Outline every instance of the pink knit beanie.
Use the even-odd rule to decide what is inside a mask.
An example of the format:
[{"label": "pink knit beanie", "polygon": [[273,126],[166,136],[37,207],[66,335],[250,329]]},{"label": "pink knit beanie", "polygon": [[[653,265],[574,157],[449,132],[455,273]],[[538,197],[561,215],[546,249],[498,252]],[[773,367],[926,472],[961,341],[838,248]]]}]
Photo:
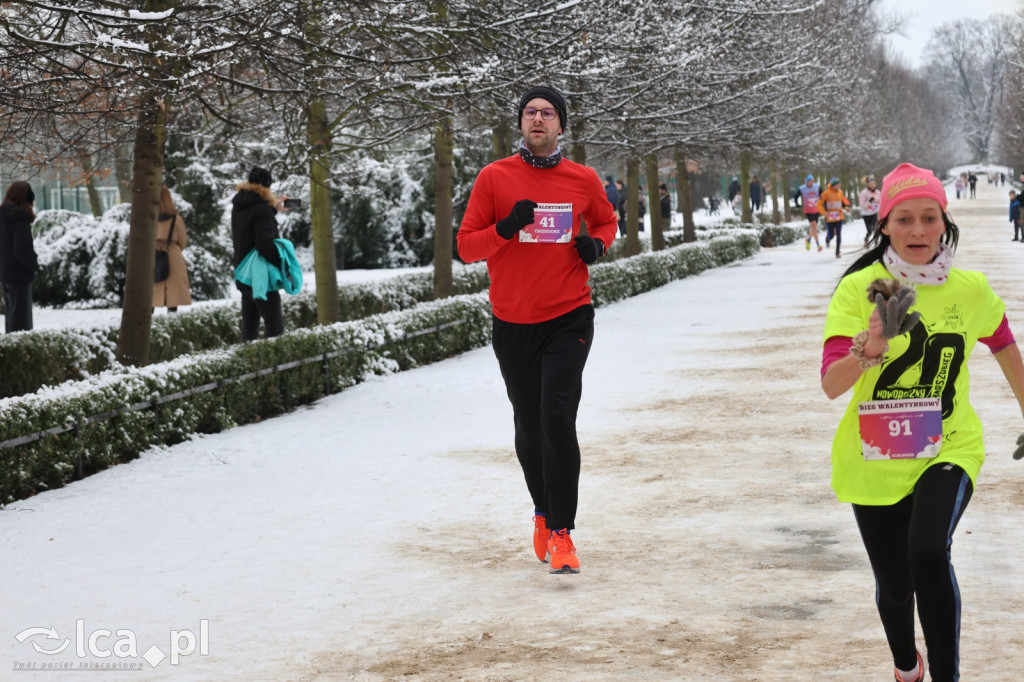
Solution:
[{"label": "pink knit beanie", "polygon": [[881,190],[881,199],[879,211],[879,218],[884,219],[895,206],[904,200],[919,198],[931,198],[938,202],[944,213],[947,207],[947,199],[945,190],[942,184],[932,171],[920,168],[909,163],[902,163],[884,177]]}]

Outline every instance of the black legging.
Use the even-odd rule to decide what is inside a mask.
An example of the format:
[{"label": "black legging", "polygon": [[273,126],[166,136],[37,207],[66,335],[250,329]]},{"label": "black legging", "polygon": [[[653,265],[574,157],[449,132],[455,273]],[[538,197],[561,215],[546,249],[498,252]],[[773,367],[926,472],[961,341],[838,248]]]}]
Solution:
[{"label": "black legging", "polygon": [[546,516],[548,529],[574,528],[578,499],[578,485],[581,459],[576,430],[576,417],[582,393],[582,377],[594,332],[594,310],[592,305],[584,305],[552,320],[534,324],[513,324],[494,318],[492,343],[514,412],[515,447],[535,509]]},{"label": "black legging", "polygon": [[895,665],[902,670],[911,670],[916,664],[914,625],[914,603],[916,594],[918,613],[925,639],[929,669],[933,680],[954,682],[959,679],[960,595],[950,556],[953,532],[972,495],[972,484],[964,470],[954,464],[938,464],[930,467],[921,475],[912,493],[893,505],[883,506],[852,505],[876,581],[876,602]]},{"label": "black legging", "polygon": [[878,222],[878,218],[877,214],[872,214],[870,215],[864,215],[863,219],[866,231],[865,236],[865,244],[870,240],[873,233],[877,227]]},{"label": "black legging", "polygon": [[826,223],[827,227],[826,240],[829,241],[834,237],[836,242],[836,255],[840,256],[841,234],[843,224],[843,220]]}]

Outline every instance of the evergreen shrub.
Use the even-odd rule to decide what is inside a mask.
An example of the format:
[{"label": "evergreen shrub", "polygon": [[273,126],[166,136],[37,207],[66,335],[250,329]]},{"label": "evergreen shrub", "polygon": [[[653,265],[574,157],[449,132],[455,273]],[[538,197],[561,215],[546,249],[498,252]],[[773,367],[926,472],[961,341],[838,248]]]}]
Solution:
[{"label": "evergreen shrub", "polygon": [[[195,433],[212,432],[270,417],[358,383],[370,375],[400,371],[442,359],[488,343],[492,316],[486,294],[471,294],[419,305],[409,310],[387,313],[356,321],[299,330],[274,338],[188,356],[142,368],[114,367],[89,379],[28,395],[0,400],[0,442],[21,438],[54,428],[75,427],[68,431],[0,449],[0,505],[65,484],[80,471],[83,476],[133,458],[152,445],[178,443]],[[200,392],[167,402],[160,399],[197,388]],[[294,368],[273,370],[277,365],[313,360]]]},{"label": "evergreen shrub", "polygon": [[[21,395],[71,379],[81,380],[113,366],[118,335],[117,325],[104,328],[85,329],[37,330],[0,336],[0,398]],[[168,361],[185,354],[226,347],[240,342],[240,311],[237,302],[182,308],[173,315],[161,315],[153,317],[151,329],[150,363]],[[348,284],[339,287],[340,321],[350,321],[389,311],[406,309],[433,298],[432,272],[401,275],[377,282]],[[312,327],[318,323],[315,293],[305,292],[295,296],[284,296],[282,306],[286,330]],[[453,293],[462,294],[483,291],[489,286],[486,264],[481,263],[453,269]]]}]

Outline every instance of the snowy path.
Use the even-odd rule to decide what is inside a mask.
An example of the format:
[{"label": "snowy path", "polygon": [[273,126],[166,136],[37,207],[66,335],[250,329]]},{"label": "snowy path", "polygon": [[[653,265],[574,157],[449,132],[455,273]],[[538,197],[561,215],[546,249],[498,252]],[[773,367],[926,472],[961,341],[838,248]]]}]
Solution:
[{"label": "snowy path", "polygon": [[[169,654],[171,630],[195,632],[208,620],[208,650],[132,673],[98,673],[103,679],[208,680],[577,679],[883,680],[892,675],[886,645],[873,606],[873,584],[849,508],[836,502],[829,487],[828,449],[846,399],[829,402],[819,388],[820,334],[828,298],[848,258],[806,252],[799,243],[600,309],[579,419],[584,464],[576,539],[583,571],[579,576],[551,576],[532,554],[529,500],[511,446],[511,414],[492,352],[487,347],[433,366],[368,382],[292,414],[143,454],[142,459],[0,510],[0,632],[4,643],[0,680],[79,679],[67,673],[13,671],[14,663],[140,661],[76,655],[75,621],[82,618],[85,638],[100,629],[133,631],[141,655],[151,644]],[[1024,544],[1024,464],[1009,457],[1024,423],[994,361],[982,347],[971,362],[973,401],[984,422],[990,458],[952,546],[964,599],[963,679],[1012,679],[1024,665],[1024,584],[1013,578]],[[951,211],[963,230],[957,266],[983,269],[1007,302],[1010,320],[1024,336],[1024,244],[1011,243],[1004,190],[981,184],[978,200],[954,202]],[[61,638],[14,638],[28,628],[53,626]],[[65,637],[73,642],[61,655],[37,654],[29,642],[52,650]],[[861,225],[847,225],[847,255],[859,245]],[[98,649],[113,649],[117,634],[95,640]]]}]

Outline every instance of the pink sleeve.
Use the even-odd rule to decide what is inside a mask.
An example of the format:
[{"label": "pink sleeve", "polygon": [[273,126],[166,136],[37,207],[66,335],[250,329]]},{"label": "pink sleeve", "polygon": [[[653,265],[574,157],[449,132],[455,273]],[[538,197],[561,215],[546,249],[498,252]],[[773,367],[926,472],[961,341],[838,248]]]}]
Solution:
[{"label": "pink sleeve", "polygon": [[1005,313],[1002,321],[994,333],[990,337],[979,338],[979,342],[983,343],[989,347],[992,353],[997,353],[1015,342],[1015,339],[1009,325]]},{"label": "pink sleeve", "polygon": [[853,345],[852,337],[838,336],[832,336],[827,339],[823,347],[823,351],[821,371],[822,378],[831,364],[849,354],[850,347]]}]

